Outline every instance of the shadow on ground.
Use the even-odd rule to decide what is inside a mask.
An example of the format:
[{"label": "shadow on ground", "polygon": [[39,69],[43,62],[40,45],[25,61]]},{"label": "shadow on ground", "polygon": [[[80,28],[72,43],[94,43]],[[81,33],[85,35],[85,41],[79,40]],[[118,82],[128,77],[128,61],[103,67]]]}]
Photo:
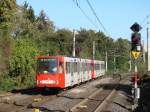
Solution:
[{"label": "shadow on ground", "polygon": [[105,90],[112,90],[115,88],[113,87],[117,87],[114,89],[117,91],[121,91],[127,94],[127,95],[131,95],[131,89],[132,89],[130,85],[124,84],[112,84],[108,83],[110,84],[101,84],[96,86],[96,88],[103,88]]},{"label": "shadow on ground", "polygon": [[42,88],[34,88],[36,87],[32,88],[22,89],[17,90],[13,90],[10,92],[15,93],[19,93],[29,95],[40,95],[38,94],[42,95],[46,95],[44,96],[50,95],[54,95],[60,92],[62,90],[55,88],[49,88],[51,89],[44,88],[40,89]]},{"label": "shadow on ground", "polygon": [[64,112],[66,111],[60,110],[50,110],[44,107],[39,107],[41,108],[37,108],[41,111],[39,112]]},{"label": "shadow on ground", "polygon": [[[117,92],[121,92],[122,95],[123,93],[126,97],[127,95],[127,97],[126,101],[130,103],[131,105],[133,101],[131,90],[132,89],[131,85],[127,84],[102,84],[95,86],[98,88],[103,88],[105,90],[111,90],[115,89]],[[112,102],[114,103],[125,109],[129,111],[131,111],[131,109],[126,107],[126,106],[117,102]]]}]

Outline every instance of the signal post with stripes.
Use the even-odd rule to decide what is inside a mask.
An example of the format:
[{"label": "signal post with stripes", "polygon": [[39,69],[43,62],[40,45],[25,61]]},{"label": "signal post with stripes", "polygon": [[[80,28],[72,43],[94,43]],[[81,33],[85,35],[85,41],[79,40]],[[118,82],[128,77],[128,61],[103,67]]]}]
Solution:
[{"label": "signal post with stripes", "polygon": [[138,100],[140,97],[140,90],[139,86],[140,82],[140,79],[138,71],[137,64],[138,63],[141,56],[142,49],[141,44],[141,34],[139,32],[142,28],[138,23],[134,23],[130,28],[133,32],[131,35],[131,49],[132,61],[134,64],[135,68],[133,73],[132,74],[132,78],[133,86],[132,90],[133,98],[134,99],[132,109],[134,110],[138,105]]}]

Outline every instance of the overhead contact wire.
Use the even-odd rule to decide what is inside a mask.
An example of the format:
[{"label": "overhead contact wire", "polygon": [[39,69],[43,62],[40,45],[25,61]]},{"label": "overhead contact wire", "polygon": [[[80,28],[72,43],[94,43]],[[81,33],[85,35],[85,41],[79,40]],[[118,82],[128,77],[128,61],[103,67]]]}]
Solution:
[{"label": "overhead contact wire", "polygon": [[100,20],[96,13],[96,12],[89,1],[90,0],[86,0],[88,4],[96,18],[98,22],[102,27],[105,32],[110,36],[108,32]]},{"label": "overhead contact wire", "polygon": [[98,27],[90,18],[80,6],[78,2],[74,0],[73,1],[75,4],[81,11],[91,24],[96,28],[98,28]]}]

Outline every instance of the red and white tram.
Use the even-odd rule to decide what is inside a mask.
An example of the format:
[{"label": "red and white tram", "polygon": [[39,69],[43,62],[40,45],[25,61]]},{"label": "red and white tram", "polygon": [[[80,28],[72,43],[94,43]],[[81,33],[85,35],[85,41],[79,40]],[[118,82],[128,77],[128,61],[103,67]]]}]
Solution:
[{"label": "red and white tram", "polygon": [[45,87],[64,88],[68,87],[84,82],[95,78],[101,76],[105,74],[105,65],[104,61],[93,60],[87,59],[75,58],[71,57],[59,56],[37,56],[38,61],[37,62],[38,66],[37,69],[36,82],[37,80],[36,86],[41,88]]}]

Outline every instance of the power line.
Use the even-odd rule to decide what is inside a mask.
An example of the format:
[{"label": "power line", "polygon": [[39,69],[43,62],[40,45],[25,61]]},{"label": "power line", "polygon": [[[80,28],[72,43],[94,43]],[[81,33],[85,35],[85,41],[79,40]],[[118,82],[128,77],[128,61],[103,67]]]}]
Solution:
[{"label": "power line", "polygon": [[96,18],[98,22],[102,27],[105,32],[110,36],[106,29],[100,20],[96,13],[94,9],[89,1],[90,0],[86,0],[88,4]]},{"label": "power line", "polygon": [[[143,20],[141,23],[142,27],[144,27],[150,23],[147,21],[149,19],[150,15],[149,13]],[[145,22],[146,22],[146,23],[145,24]]]},{"label": "power line", "polygon": [[141,23],[142,24],[144,24],[147,19],[149,18],[150,14],[148,14],[143,20]]},{"label": "power line", "polygon": [[75,4],[81,11],[91,24],[94,25],[95,28],[99,28],[98,27],[90,18],[80,6],[77,0],[73,0],[73,1]]},{"label": "power line", "polygon": [[148,27],[149,23],[149,21],[146,21],[148,22],[143,25],[142,26],[142,30],[144,30],[144,28]]}]

